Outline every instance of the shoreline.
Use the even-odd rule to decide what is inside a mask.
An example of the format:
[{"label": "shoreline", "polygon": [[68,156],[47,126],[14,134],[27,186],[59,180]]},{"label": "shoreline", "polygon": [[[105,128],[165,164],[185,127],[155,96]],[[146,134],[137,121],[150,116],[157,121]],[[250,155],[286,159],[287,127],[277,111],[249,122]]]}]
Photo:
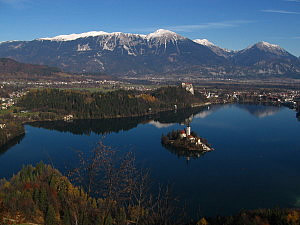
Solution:
[{"label": "shoreline", "polygon": [[[113,119],[124,118],[141,117],[145,116],[156,115],[163,112],[169,112],[174,111],[174,108],[162,108],[164,109],[157,110],[154,112],[152,112],[141,114],[126,115],[122,116],[118,115],[114,116],[96,117],[89,118],[85,117],[75,117],[74,119],[70,120],[65,120],[63,119],[64,115],[57,115],[57,118],[53,119],[38,119],[30,120],[19,117],[16,121],[20,123],[23,128],[24,128],[24,125],[30,125],[30,123],[39,122],[46,122],[63,121],[70,122],[73,120],[85,120],[92,119],[90,120],[96,119],[94,120],[101,119]],[[199,108],[218,104],[224,105],[229,104],[247,104],[266,105],[271,105],[279,107],[286,107],[297,112],[297,115],[300,114],[297,110],[290,107],[280,102],[268,102],[246,101],[227,101],[223,100],[225,101],[216,102],[194,103],[187,107],[184,107],[177,110],[182,110]],[[9,144],[10,140],[12,140],[17,137],[22,135],[26,136],[26,132],[25,129],[23,130],[25,131],[21,134],[16,135],[12,138],[0,145],[0,148],[5,148],[5,145]]]}]

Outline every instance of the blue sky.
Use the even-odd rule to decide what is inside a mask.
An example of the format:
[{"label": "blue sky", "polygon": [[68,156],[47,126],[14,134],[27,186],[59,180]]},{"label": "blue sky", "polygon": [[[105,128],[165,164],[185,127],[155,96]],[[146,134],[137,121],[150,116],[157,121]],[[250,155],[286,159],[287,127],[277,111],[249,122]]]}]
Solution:
[{"label": "blue sky", "polygon": [[50,37],[62,34],[79,33],[90,31],[100,31],[113,32],[118,31],[130,33],[139,33],[146,34],[162,28],[171,30],[191,39],[205,38],[224,48],[238,50],[260,41],[265,41],[282,46],[296,56],[300,56],[300,0],[192,0],[84,0],[0,0],[0,41],[15,40],[30,40],[41,37]]}]

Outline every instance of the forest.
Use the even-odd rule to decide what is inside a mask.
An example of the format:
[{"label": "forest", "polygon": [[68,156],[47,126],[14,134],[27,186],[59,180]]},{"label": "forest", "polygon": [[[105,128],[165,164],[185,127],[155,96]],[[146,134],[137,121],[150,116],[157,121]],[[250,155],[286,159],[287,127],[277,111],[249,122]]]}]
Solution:
[{"label": "forest", "polygon": [[1,123],[3,127],[1,128],[0,129],[0,146],[5,146],[3,145],[7,144],[14,139],[20,136],[24,135],[25,131],[24,127],[20,123],[10,120],[12,121],[5,121],[5,123],[1,121],[0,123]]},{"label": "forest", "polygon": [[81,91],[69,89],[32,89],[24,96],[20,98],[15,106],[7,111],[0,114],[0,123],[6,124],[6,128],[0,131],[0,147],[8,143],[12,139],[24,133],[24,129],[22,124],[37,121],[52,121],[63,120],[65,116],[72,115],[74,119],[98,119],[117,118],[134,117],[157,114],[157,113],[175,109],[175,105],[178,110],[187,108],[191,108],[193,103],[202,103],[207,100],[201,94],[193,95],[179,87],[165,87],[149,92],[132,91],[118,90],[105,93],[103,92],[97,92]]},{"label": "forest", "polygon": [[174,105],[176,105],[178,109],[189,107],[194,103],[199,103],[204,102],[204,98],[201,96],[195,96],[181,88],[175,87],[164,87],[148,93],[143,93],[136,91],[129,91],[119,90],[106,93],[100,92],[93,93],[85,91],[51,89],[32,89],[27,95],[20,99],[18,106],[25,110],[29,110],[33,112],[42,112],[50,114],[63,115],[72,114],[76,119],[105,118],[128,117],[145,115],[174,109]]},{"label": "forest", "polygon": [[300,221],[300,209],[261,209],[246,211],[242,211],[236,215],[232,216],[201,217],[197,221],[187,217],[184,207],[178,207],[177,201],[168,188],[160,188],[157,194],[150,194],[150,176],[146,171],[142,172],[137,169],[134,163],[134,158],[130,153],[122,157],[118,161],[114,161],[115,152],[105,146],[99,146],[93,153],[90,158],[83,157],[80,165],[69,172],[67,176],[62,175],[58,170],[41,162],[35,166],[29,165],[25,166],[15,175],[9,181],[4,179],[0,181],[0,225],[16,224],[21,225],[37,224],[54,225],[125,225],[129,224],[152,225],[249,225],[297,225]]},{"label": "forest", "polygon": [[151,185],[149,173],[147,170],[138,169],[135,164],[135,160],[132,153],[120,154],[115,150],[100,143],[90,154],[86,155],[82,152],[77,155],[80,162],[75,168],[71,168],[67,171],[65,176],[51,166],[40,162],[36,166],[28,165],[23,167],[20,172],[13,176],[9,181],[4,179],[0,181],[0,224],[27,224],[64,225],[85,225],[142,224],[140,225],[161,224],[182,224],[180,217],[182,210],[176,206],[175,199],[171,195],[168,187],[164,188],[159,188],[155,195],[150,191]]}]

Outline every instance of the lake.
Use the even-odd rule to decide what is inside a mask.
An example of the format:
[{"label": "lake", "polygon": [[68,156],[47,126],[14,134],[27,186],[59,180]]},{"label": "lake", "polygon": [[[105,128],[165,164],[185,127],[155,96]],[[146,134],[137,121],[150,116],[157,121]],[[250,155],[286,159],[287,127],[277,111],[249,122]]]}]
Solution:
[{"label": "lake", "polygon": [[[134,151],[138,166],[150,169],[154,185],[161,184],[172,184],[175,195],[188,203],[190,215],[201,215],[212,216],[220,214],[225,215],[236,213],[243,209],[249,209],[279,207],[300,207],[300,123],[296,117],[296,112],[284,107],[242,104],[217,105],[199,109],[162,113],[158,115],[136,118],[113,119],[103,120],[81,120],[70,122],[59,121],[55,122],[40,122],[25,126],[26,135],[11,147],[0,150],[0,177],[10,177],[26,164],[34,164],[42,160],[53,165],[63,171],[77,161],[75,150],[90,151],[102,137],[104,143],[122,151]],[[185,123],[190,123],[192,130],[202,137],[206,138],[215,150],[200,156],[168,150],[161,146],[160,137],[172,130],[183,129]]]}]

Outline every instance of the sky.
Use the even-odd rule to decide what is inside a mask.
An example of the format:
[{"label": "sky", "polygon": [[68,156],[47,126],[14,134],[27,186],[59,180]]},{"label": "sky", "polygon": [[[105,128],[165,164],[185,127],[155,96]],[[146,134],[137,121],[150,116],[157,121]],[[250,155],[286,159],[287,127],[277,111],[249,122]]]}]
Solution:
[{"label": "sky", "polygon": [[31,40],[43,37],[51,37],[63,34],[79,33],[91,31],[121,32],[147,34],[159,29],[167,29],[191,39],[207,39],[221,47],[234,50],[239,50],[260,41],[265,41],[279,45],[295,55],[300,57],[300,0],[83,0],[0,0],[0,41],[19,40]]}]

